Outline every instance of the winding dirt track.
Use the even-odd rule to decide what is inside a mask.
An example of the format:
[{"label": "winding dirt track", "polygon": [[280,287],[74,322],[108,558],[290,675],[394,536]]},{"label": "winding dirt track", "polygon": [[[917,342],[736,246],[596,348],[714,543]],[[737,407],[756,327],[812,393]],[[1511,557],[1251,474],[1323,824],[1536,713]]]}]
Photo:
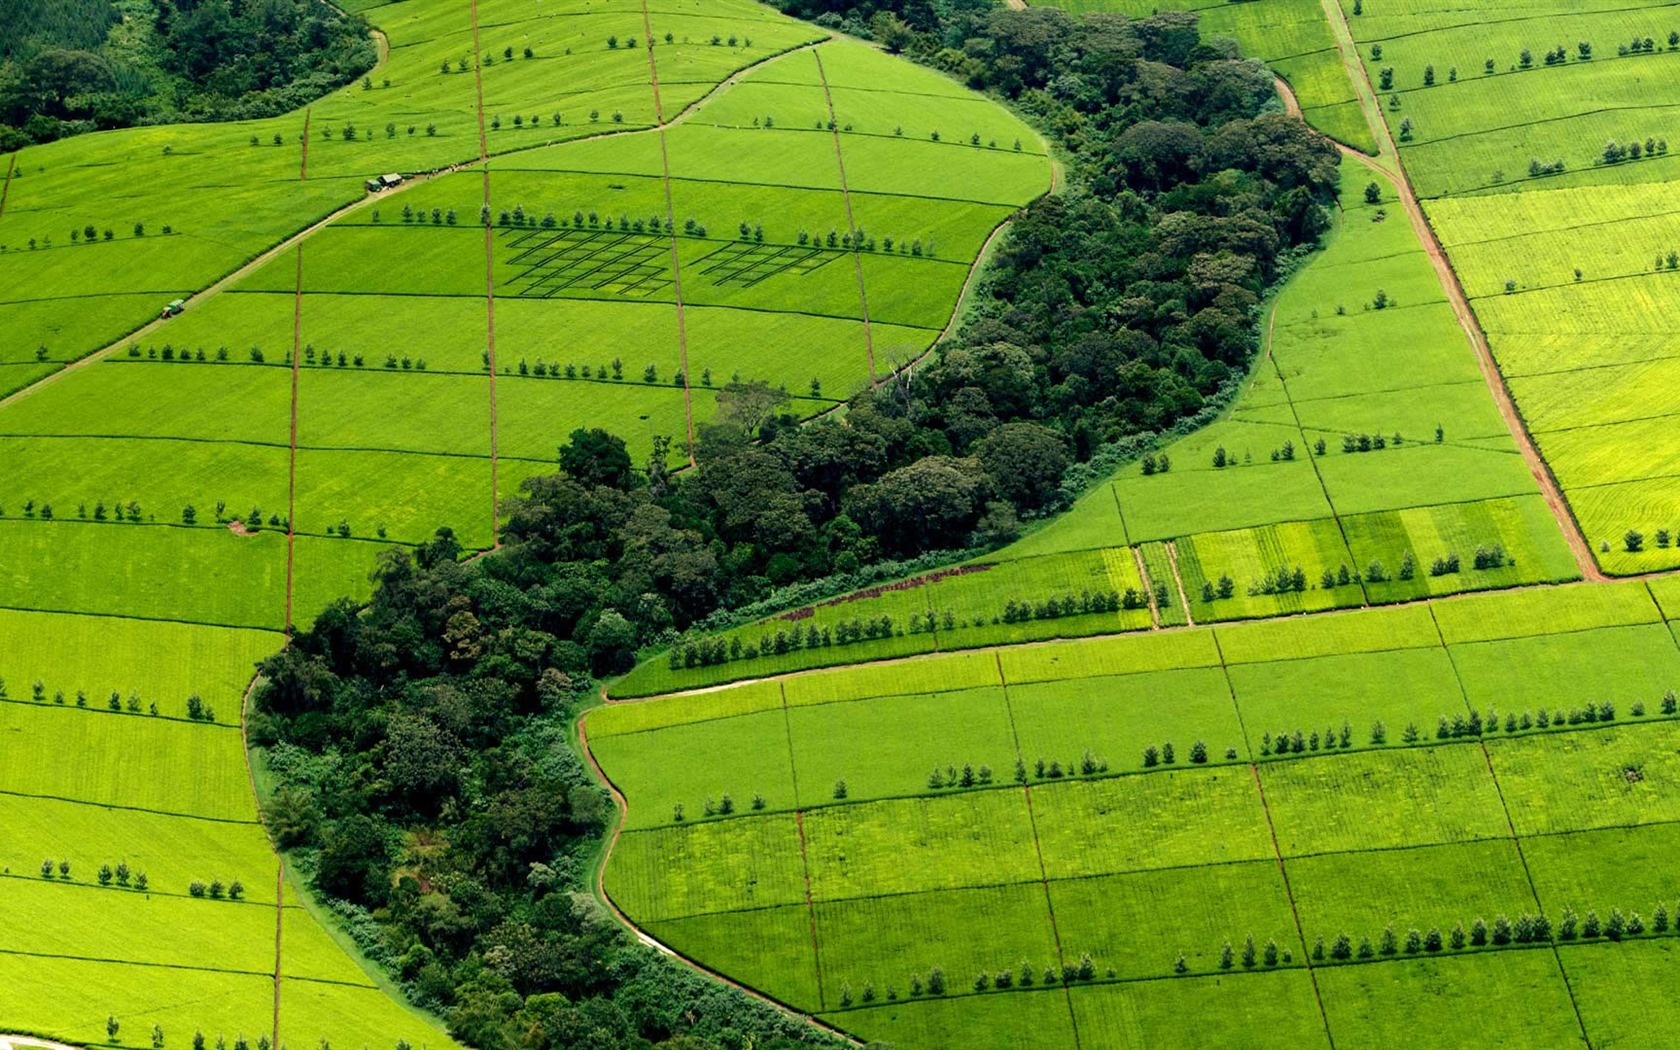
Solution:
[{"label": "winding dirt track", "polygon": [[[1549,467],[1537,449],[1514,402],[1464,290],[1442,246],[1424,214],[1398,156],[1397,148],[1382,118],[1366,109],[1364,113],[1380,148],[1377,159],[1330,139],[1344,156],[1358,162],[1390,184],[1433,268],[1456,318],[1475,353],[1489,391],[1574,556],[1584,580],[1604,582],[1612,579],[1600,570],[1590,548]],[[1287,113],[1298,117],[1302,110],[1289,84],[1279,77],[1275,82]],[[1380,162],[1383,157],[1393,158],[1398,177]],[[1355,61],[1348,65],[1364,76],[1363,65]]]}]

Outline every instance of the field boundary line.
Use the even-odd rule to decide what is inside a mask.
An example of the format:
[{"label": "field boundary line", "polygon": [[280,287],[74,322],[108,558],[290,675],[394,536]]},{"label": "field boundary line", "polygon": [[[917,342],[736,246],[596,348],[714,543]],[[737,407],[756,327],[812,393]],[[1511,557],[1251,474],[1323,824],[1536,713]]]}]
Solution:
[{"label": "field boundary line", "polygon": [[[275,933],[275,956],[273,976],[273,998],[271,1047],[279,1047],[282,976],[281,942],[284,920],[284,862],[277,843],[266,823],[260,819],[260,795],[248,730],[250,709],[255,692],[262,678],[259,670],[250,681],[241,697],[240,722],[243,755],[246,768],[252,806],[256,809],[259,819],[255,822],[261,827],[276,863]],[[282,646],[290,645],[289,633]]]},{"label": "field boundary line", "polygon": [[283,630],[289,637],[294,630],[294,621],[295,511],[297,483],[298,414],[301,343],[301,325],[303,270],[303,244],[300,240],[296,247],[296,288],[294,294],[293,343],[291,352],[290,385],[290,409],[288,463],[288,513],[286,521],[286,567]]},{"label": "field boundary line", "polygon": [[[1067,964],[1065,951],[1055,915],[1050,881],[1043,855],[1032,799],[1032,788],[1030,782],[1021,784],[1037,863],[1050,926],[1055,945],[1058,967],[1057,979],[1061,984],[1069,1015],[1075,1050],[1079,1050],[1081,1043],[1077,1013],[1073,1003],[1070,984],[1066,978]],[[1018,763],[1024,763],[1017,727],[1009,697],[1009,687],[999,654],[993,654],[1005,709],[1010,725]]]},{"label": "field boundary line", "polygon": [[1111,478],[1107,484],[1113,499],[1122,530],[1122,539],[1129,547],[1132,543],[1129,533],[1129,528],[1126,523],[1123,506],[1115,481]]},{"label": "field boundary line", "polygon": [[180,811],[162,810],[148,807],[105,802],[42,793],[21,791],[13,789],[0,789],[0,796],[55,802],[72,805],[89,806],[102,809],[144,813],[166,818],[203,821],[211,823],[244,826],[261,826],[261,820],[240,818],[210,816]]},{"label": "field boundary line", "polygon": [[[1511,813],[1484,737],[1478,737],[1476,741],[1506,821],[1510,840],[1516,852],[1538,913],[1543,913],[1545,909],[1524,850],[1521,836],[1517,833]],[[1559,973],[1571,1003],[1583,1043],[1590,1050],[1593,1044],[1586,1028],[1574,990],[1556,942],[1548,937]],[[1468,711],[1475,714],[1451,649],[1446,644],[1439,623],[1431,608],[1431,617],[1442,640],[1442,648],[1446,650],[1450,665]]]},{"label": "field boundary line", "polygon": [[491,178],[488,161],[489,157],[485,126],[483,80],[477,0],[471,0],[470,6],[475,73],[475,102],[479,139],[479,163],[482,167],[485,251],[486,259],[486,350],[488,361],[491,523],[490,533],[492,549],[499,546],[499,476],[496,385],[497,367],[494,321],[494,228],[488,220],[491,207]]},{"label": "field boundary line", "polygon": [[[1273,355],[1273,337],[1278,305],[1282,294],[1281,288],[1279,294],[1273,298],[1264,339],[1265,347],[1264,359],[1273,369],[1288,404],[1302,443],[1301,452],[1310,464],[1342,541],[1348,564],[1357,572],[1357,559],[1354,554],[1349,532],[1318,463],[1320,458],[1308,443],[1307,430],[1302,421],[1299,405],[1291,393],[1281,367]],[[1358,582],[1362,599],[1360,608],[1369,608],[1371,604],[1363,573],[1358,573]]]},{"label": "field boundary line", "polygon": [[1237,719],[1245,750],[1251,751],[1248,764],[1265,819],[1278,871],[1284,887],[1296,930],[1302,961],[1311,982],[1328,1046],[1334,1050],[1335,1041],[1323,1000],[1311,954],[1305,941],[1304,928],[1264,789],[1257,762],[1253,758],[1240,703],[1225,660],[1217,631],[1210,631]]},{"label": "field boundary line", "polygon": [[1338,0],[1320,0],[1360,97],[1365,114],[1381,153],[1393,158],[1393,172],[1361,152],[1338,146],[1343,153],[1382,175],[1392,184],[1419,241],[1427,253],[1469,343],[1497,409],[1503,417],[1578,564],[1583,580],[1605,583],[1610,577],[1601,570],[1576,516],[1550,466],[1538,450],[1494,356],[1482,327],[1445,250],[1423,211],[1381,111],[1363,61],[1343,48],[1343,39],[1358,48]]},{"label": "field boundary line", "polygon": [[22,149],[11,153],[8,159],[7,169],[3,180],[0,180],[0,219],[4,216],[6,203],[9,196],[9,188],[16,168],[17,158]]},{"label": "field boundary line", "polygon": [[1152,630],[1159,630],[1161,626],[1160,612],[1149,573],[1141,552],[1141,546],[1132,546],[1131,549],[1143,584],[1151,615]]},{"label": "field boundary line", "polygon": [[[1179,567],[1176,548],[1176,538],[1162,541],[1181,603],[1185,611],[1186,619],[1185,630],[1197,628]],[[1213,633],[1211,626],[1207,626],[1209,633],[1214,636],[1217,645],[1217,637]],[[1223,666],[1222,656],[1219,663]]]},{"label": "field boundary line", "polygon": [[778,1009],[827,1034],[841,1038],[855,1046],[863,1046],[862,1042],[840,1028],[822,1021],[812,1014],[789,1005],[707,966],[659,941],[629,918],[612,899],[605,886],[605,874],[613,851],[622,835],[628,812],[628,799],[601,766],[589,745],[586,725],[589,712],[585,711],[577,722],[578,745],[594,775],[613,797],[619,817],[600,855],[592,883],[593,894],[639,942],[707,977]]},{"label": "field boundary line", "polygon": [[1279,844],[1257,764],[1250,762],[1250,770],[1266,820],[1280,876],[1283,882],[1302,951],[1303,964],[1309,976],[1329,1047],[1334,1050],[1335,1043],[1317,978],[1317,973],[1304,939],[1304,930],[1283,855]]},{"label": "field boundary line", "polygon": [[821,960],[817,918],[814,906],[807,841],[803,821],[803,811],[800,801],[789,705],[784,684],[779,684],[790,768],[790,775],[794,792],[794,817],[800,845],[800,853],[805,893],[805,904],[808,916],[820,1011],[826,1011],[826,997]]},{"label": "field boundary line", "polygon": [[[1006,210],[1012,213],[1026,206],[1015,202],[873,190],[858,189],[851,192],[860,197],[876,197],[966,205]],[[708,185],[740,186],[752,188],[783,189],[801,192],[832,192],[834,187],[816,186],[747,180],[736,180],[690,176],[674,176],[672,181]],[[566,174],[658,180],[659,176],[637,171],[602,171],[554,167],[532,168],[509,165],[503,171],[560,175]],[[687,122],[679,115],[666,124],[597,134],[553,144],[559,146],[620,136],[645,134]],[[539,150],[541,146],[529,146],[493,156],[508,157]],[[958,264],[959,260],[923,255],[920,261]],[[914,260],[915,256],[900,256],[895,253],[894,258]],[[777,58],[793,52],[787,52]]]},{"label": "field boundary line", "polygon": [[[94,956],[79,955],[67,953],[30,951],[20,949],[0,948],[0,956],[69,961],[142,968],[174,970],[245,977],[267,978],[271,975],[266,970],[246,970],[218,967]],[[285,980],[300,981],[349,988],[378,991],[379,987],[373,984],[360,984],[326,978],[303,976],[287,976]]]},{"label": "field boundary line", "polygon": [[833,141],[838,170],[840,189],[852,242],[851,252],[857,281],[871,386],[877,383],[875,358],[867,295],[863,270],[861,248],[857,243],[858,229],[854,216],[844,162],[837,116],[822,60],[820,48],[813,48],[812,54],[815,61],[830,118],[829,128]]},{"label": "field boundary line", "polygon": [[307,166],[311,124],[312,105],[305,107],[304,128],[302,134],[300,170],[299,181],[307,181]]},{"label": "field boundary line", "polygon": [[[688,461],[691,468],[697,466],[695,429],[693,413],[685,308],[682,289],[680,250],[674,222],[674,202],[666,123],[658,76],[654,39],[648,0],[642,0],[641,5],[644,23],[646,50],[657,125],[655,129],[659,140],[666,211],[666,223],[669,234],[680,365],[682,372]],[[679,113],[677,120],[696,111],[700,103],[714,96],[715,90]],[[719,84],[731,84],[746,70],[742,70]]]},{"label": "field boundary line", "polygon": [[[494,229],[487,223],[485,231],[486,271],[486,327],[488,366],[491,514],[491,548],[499,547],[499,452],[497,378],[497,358],[495,334]],[[491,176],[487,164],[483,173],[484,206],[489,209],[491,202]]]}]

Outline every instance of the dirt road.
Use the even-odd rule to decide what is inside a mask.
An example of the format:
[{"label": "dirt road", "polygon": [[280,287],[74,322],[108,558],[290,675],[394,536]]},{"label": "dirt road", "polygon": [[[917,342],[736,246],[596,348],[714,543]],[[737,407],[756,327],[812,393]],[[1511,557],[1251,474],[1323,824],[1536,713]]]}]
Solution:
[{"label": "dirt road", "polygon": [[[1381,115],[1365,107],[1366,119],[1379,146],[1379,156],[1375,158],[1336,142],[1343,155],[1365,166],[1391,186],[1434,270],[1456,318],[1477,357],[1478,364],[1495,403],[1562,532],[1584,579],[1601,583],[1610,579],[1598,566],[1587,541],[1543,457],[1539,453],[1517,409],[1483,332],[1460,282],[1425,215],[1399,160],[1397,148]],[[1287,112],[1298,116],[1302,110],[1289,84],[1279,77],[1275,82]],[[1364,78],[1363,67],[1354,58],[1347,66]],[[1362,99],[1370,88],[1368,80],[1360,94]],[[1393,164],[1392,172],[1385,160]]]}]

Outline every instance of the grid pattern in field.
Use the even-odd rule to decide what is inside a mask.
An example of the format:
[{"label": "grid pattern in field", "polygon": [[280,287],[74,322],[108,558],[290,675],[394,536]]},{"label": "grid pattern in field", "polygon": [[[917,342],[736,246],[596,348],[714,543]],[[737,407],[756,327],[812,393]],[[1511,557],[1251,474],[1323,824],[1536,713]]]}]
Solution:
[{"label": "grid pattern in field", "polygon": [[[1336,1041],[1392,1038],[1368,1004],[1421,1001],[1440,974],[1518,974],[1525,997],[1547,1008],[1511,1031],[1511,1046],[1550,1047],[1575,1024],[1562,974],[1587,961],[1642,985],[1678,944],[1672,923],[1653,928],[1654,907],[1680,908],[1680,891],[1646,865],[1674,844],[1680,715],[1662,699],[1680,683],[1680,650],[1642,583],[1535,589],[1336,614],[915,659],[610,708],[599,717],[611,743],[598,753],[610,776],[661,763],[664,784],[770,784],[787,775],[774,735],[783,713],[800,807],[671,822],[672,793],[631,787],[631,809],[653,800],[608,866],[608,886],[619,904],[738,979],[860,1036],[893,1031],[914,1049],[949,1044],[919,1026],[937,1010],[947,1033],[978,1026],[969,1046],[1016,1046],[999,1032],[1065,991],[1075,1004],[1132,1003],[1080,1013],[1082,1039],[1127,1046],[1128,1012],[1163,996],[1230,1013],[1237,1033],[1261,1014],[1265,989],[1317,977],[1324,1013],[1309,995],[1289,1046],[1327,1028]],[[1477,931],[1543,912],[1556,930],[1570,912],[1602,921],[1642,913],[1642,933],[1519,939]],[[684,753],[705,770],[699,779],[667,768]],[[695,731],[726,743],[738,725],[740,747],[694,745]],[[924,983],[937,966],[949,984],[931,999]],[[1588,1039],[1615,1025],[1584,1013]],[[1537,656],[1550,642],[1564,655],[1550,662]]]},{"label": "grid pattern in field", "polygon": [[839,258],[840,253],[801,246],[738,242],[720,248],[700,260],[698,272],[717,286],[734,284],[743,287],[752,287],[770,278],[784,274],[803,276],[813,273]]},{"label": "grid pattern in field", "polygon": [[503,250],[512,253],[508,262],[521,269],[510,289],[515,296],[547,298],[572,289],[646,299],[672,287],[669,239],[661,236],[590,229],[530,231],[503,236]]}]

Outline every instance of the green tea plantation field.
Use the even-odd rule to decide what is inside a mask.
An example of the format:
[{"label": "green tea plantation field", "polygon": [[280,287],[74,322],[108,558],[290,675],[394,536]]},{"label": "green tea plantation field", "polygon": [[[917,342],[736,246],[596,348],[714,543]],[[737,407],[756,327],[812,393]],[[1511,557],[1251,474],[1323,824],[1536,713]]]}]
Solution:
[{"label": "green tea plantation field", "polygon": [[[450,528],[470,551],[495,544],[503,502],[581,425],[624,434],[639,462],[659,443],[683,458],[726,383],[762,381],[792,391],[796,415],[815,416],[923,354],[949,325],[984,245],[1010,213],[1051,188],[1052,166],[1041,138],[1012,113],[940,75],[745,0],[563,4],[410,2],[352,5],[383,32],[380,64],[361,81],[285,118],[111,131],[27,147],[0,162],[0,726],[5,871],[0,896],[0,1029],[90,1043],[187,1047],[196,1033],[220,1047],[451,1046],[438,1021],[402,1006],[403,994],[292,886],[260,823],[241,730],[253,668],[334,598],[366,595],[376,554]],[[389,172],[402,184],[375,194],[367,182]]]},{"label": "green tea plantation field", "polygon": [[586,718],[588,746],[627,802],[624,827],[605,872],[605,891],[626,916],[681,953],[860,1037],[905,1046],[1661,1046],[1647,1029],[1671,1023],[1661,988],[1672,968],[1680,890],[1660,859],[1673,843],[1677,793],[1675,588],[1634,583],[1534,589],[1295,619],[918,657],[869,667],[807,673],[683,696],[610,705]]}]

